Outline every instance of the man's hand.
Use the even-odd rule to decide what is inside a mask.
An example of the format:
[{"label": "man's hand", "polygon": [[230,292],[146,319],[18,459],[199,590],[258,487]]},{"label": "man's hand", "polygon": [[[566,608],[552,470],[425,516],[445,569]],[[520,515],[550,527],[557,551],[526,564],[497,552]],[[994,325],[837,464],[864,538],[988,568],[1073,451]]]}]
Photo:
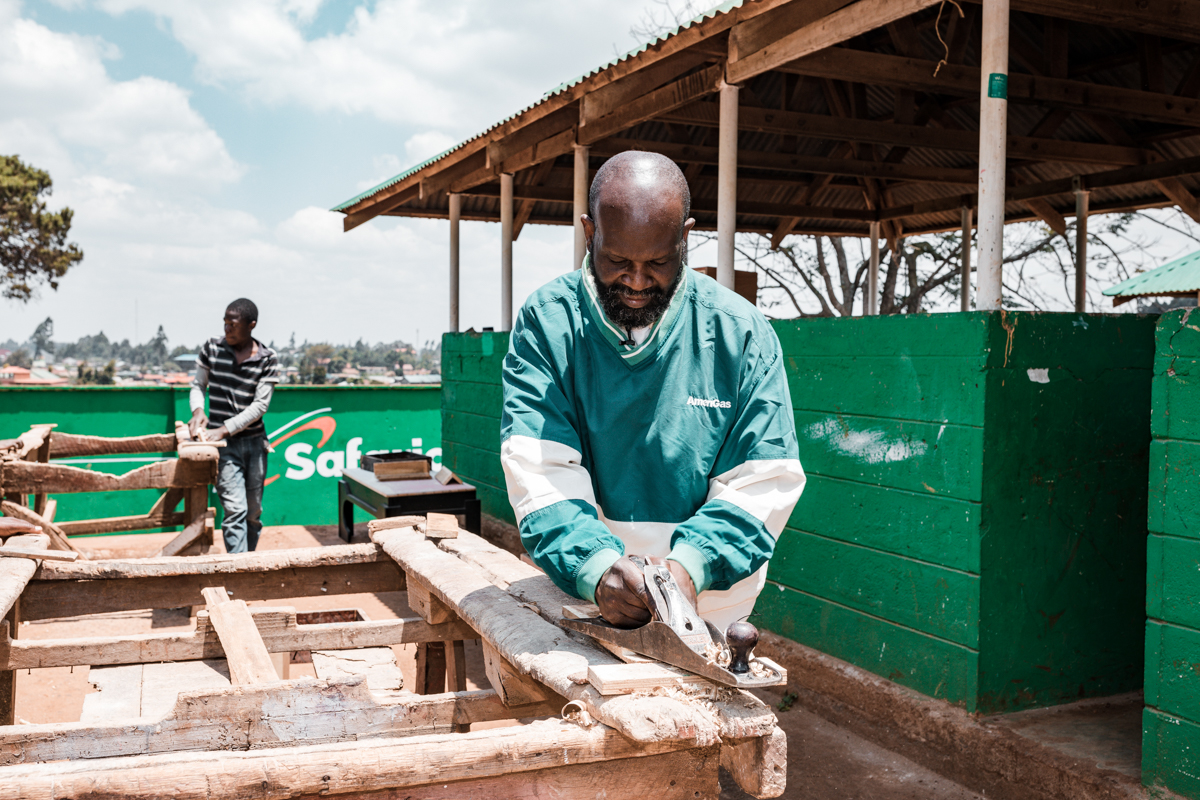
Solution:
[{"label": "man's hand", "polygon": [[204,441],[215,442],[220,441],[229,437],[229,431],[223,424],[214,430],[207,430],[203,432]]},{"label": "man's hand", "polygon": [[202,433],[206,428],[208,421],[203,409],[198,408],[193,413],[192,418],[188,426],[190,435],[194,441],[202,441]]},{"label": "man's hand", "polygon": [[[651,620],[650,599],[643,571],[626,555],[618,560],[602,577],[596,588],[595,599],[604,619],[615,626],[630,628],[646,624]],[[657,557],[644,557],[649,564],[666,565],[685,597],[694,608],[696,604],[696,591],[691,577],[680,563]]]}]

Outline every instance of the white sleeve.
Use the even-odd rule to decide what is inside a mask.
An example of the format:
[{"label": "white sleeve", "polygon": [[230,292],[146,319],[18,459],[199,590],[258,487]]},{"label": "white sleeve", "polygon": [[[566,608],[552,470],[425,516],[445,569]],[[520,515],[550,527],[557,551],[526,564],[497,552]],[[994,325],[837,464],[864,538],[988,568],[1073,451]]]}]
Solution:
[{"label": "white sleeve", "polygon": [[208,368],[197,365],[196,375],[191,385],[190,396],[190,407],[193,414],[198,410],[203,411],[205,403],[206,389],[207,391],[209,380],[209,372]]},{"label": "white sleeve", "polygon": [[235,434],[262,418],[268,409],[273,393],[274,384],[269,382],[261,381],[256,386],[255,395],[251,403],[245,410],[225,421],[224,425],[231,436]]}]

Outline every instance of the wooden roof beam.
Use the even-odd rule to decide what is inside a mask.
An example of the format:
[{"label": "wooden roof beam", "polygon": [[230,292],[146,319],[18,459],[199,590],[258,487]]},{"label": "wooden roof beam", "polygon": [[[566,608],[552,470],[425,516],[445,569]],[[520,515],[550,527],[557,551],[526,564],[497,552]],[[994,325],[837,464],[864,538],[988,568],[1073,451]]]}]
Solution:
[{"label": "wooden roof beam", "polygon": [[[742,107],[739,111],[739,129],[842,141],[850,140],[874,144],[947,150],[978,155],[978,133],[858,119],[844,119],[824,115],[757,109]],[[1009,157],[1014,159],[1107,165],[1136,165],[1154,159],[1153,153],[1139,148],[1031,137],[1009,136]],[[717,110],[714,104],[696,103],[659,116],[657,120],[709,127],[717,127]]]},{"label": "wooden roof beam", "polygon": [[666,112],[673,110],[714,92],[719,88],[725,70],[724,65],[718,64],[682,78],[631,101],[604,117],[581,125],[577,137],[580,144],[589,145]]},{"label": "wooden roof beam", "polygon": [[[781,66],[779,71],[934,93],[976,98],[979,92],[980,75],[977,67],[962,65],[945,65],[934,78],[935,62],[841,48],[830,48],[821,52]],[[1034,103],[1083,111],[1109,114],[1120,117],[1196,127],[1200,126],[1200,101],[1079,81],[1011,73],[1009,77],[1008,98],[1010,102]]]},{"label": "wooden roof beam", "polygon": [[[1010,11],[1030,13],[1117,29],[1161,36],[1171,39],[1200,42],[1200,3],[1195,0],[1139,0],[1135,3],[1128,0],[1010,0]],[[966,0],[978,5],[982,0]]]}]

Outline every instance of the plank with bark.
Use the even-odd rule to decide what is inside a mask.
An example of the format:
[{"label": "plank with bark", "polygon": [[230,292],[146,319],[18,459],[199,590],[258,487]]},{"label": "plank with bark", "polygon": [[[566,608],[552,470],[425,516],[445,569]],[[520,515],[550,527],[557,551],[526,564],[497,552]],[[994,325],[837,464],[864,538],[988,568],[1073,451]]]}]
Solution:
[{"label": "plank with bark", "polygon": [[82,554],[80,550],[72,544],[60,528],[30,508],[16,504],[8,500],[1,500],[0,505],[0,511],[7,516],[19,519],[41,528],[43,533],[49,537],[50,548],[65,551],[71,551]]},{"label": "plank with bark", "polygon": [[74,434],[55,431],[51,438],[50,458],[56,458],[101,455],[155,453],[169,453],[176,451],[176,438],[174,434],[156,434],[128,437],[108,437]]},{"label": "plank with bark", "polygon": [[[197,613],[195,630],[183,633],[134,634],[114,637],[87,637],[64,639],[14,640],[8,638],[7,631],[0,633],[0,669],[24,669],[89,665],[94,666],[222,658],[226,654],[205,610]],[[297,625],[295,609],[259,606],[250,608],[251,615],[269,653],[285,653],[308,650],[339,650],[475,638],[475,632],[459,620],[441,625],[430,625],[416,617],[396,619]]]},{"label": "plank with bark", "polygon": [[167,459],[137,468],[121,475],[114,475],[61,464],[48,464],[20,461],[0,461],[0,491],[7,493],[67,493],[125,491],[146,489],[183,488],[208,485],[216,481],[216,462],[208,462]]},{"label": "plank with bark", "polygon": [[[300,679],[269,685],[236,686],[179,692],[171,710],[164,715],[111,722],[112,716],[93,722],[40,724],[0,729],[0,767],[63,760],[86,760],[187,751],[249,750],[348,741],[422,735],[449,732],[453,725],[510,718],[514,710],[506,708],[492,690],[418,697],[409,693],[375,697],[361,675],[335,680]],[[143,682],[135,673],[142,665],[106,669],[127,670],[127,674],[111,674],[102,693]],[[539,716],[557,711],[550,704],[536,704],[518,709],[524,716]],[[141,698],[128,697],[120,709],[141,709]]]}]

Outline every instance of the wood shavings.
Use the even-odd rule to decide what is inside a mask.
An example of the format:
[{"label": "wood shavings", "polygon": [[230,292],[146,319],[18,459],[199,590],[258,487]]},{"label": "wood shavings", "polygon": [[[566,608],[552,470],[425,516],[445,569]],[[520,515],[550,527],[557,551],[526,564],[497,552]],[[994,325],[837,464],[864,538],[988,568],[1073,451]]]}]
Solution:
[{"label": "wood shavings", "polygon": [[559,715],[565,720],[580,725],[581,727],[588,728],[595,724],[595,720],[589,713],[581,702],[573,700],[567,703],[563,708]]},{"label": "wood shavings", "polygon": [[768,668],[756,659],[751,659],[749,663],[750,674],[756,678],[767,678],[774,675],[774,671]]},{"label": "wood shavings", "polygon": [[539,606],[535,603],[531,602],[519,602],[520,607],[528,609],[532,611],[536,614],[540,615],[541,613]]},{"label": "wood shavings", "polygon": [[729,648],[723,643],[713,642],[705,646],[705,656],[709,664],[715,664],[720,667],[727,668],[731,661],[731,654]]}]

